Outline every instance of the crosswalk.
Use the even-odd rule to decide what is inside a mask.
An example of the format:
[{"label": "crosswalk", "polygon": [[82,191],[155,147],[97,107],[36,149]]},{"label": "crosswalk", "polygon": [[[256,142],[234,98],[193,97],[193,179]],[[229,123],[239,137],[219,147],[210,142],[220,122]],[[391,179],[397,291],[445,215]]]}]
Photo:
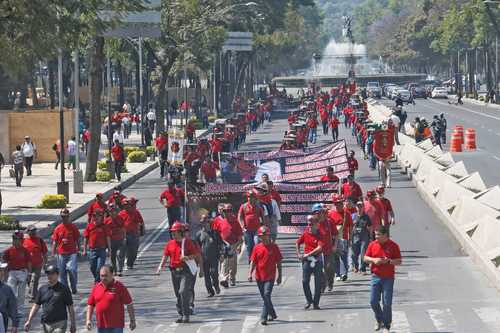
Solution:
[{"label": "crosswalk", "polygon": [[[186,332],[207,333],[271,333],[278,332],[301,333],[312,333],[327,332],[331,333],[344,332],[360,333],[371,332],[374,326],[373,315],[370,308],[358,309],[341,309],[337,310],[327,309],[320,311],[308,311],[296,310],[282,315],[277,307],[279,318],[274,322],[270,322],[268,326],[261,326],[259,322],[259,314],[254,312],[239,319],[235,318],[195,318],[191,324],[185,325],[170,324],[158,325],[152,330],[156,333],[182,333]],[[486,333],[500,333],[500,304],[494,307],[460,308],[434,308],[418,310],[412,309],[393,309],[393,320],[391,332],[396,333],[431,332],[436,333],[473,333],[477,332]],[[139,324],[137,332],[146,332],[147,330],[142,331]],[[287,308],[281,311],[288,312],[293,309]]]}]

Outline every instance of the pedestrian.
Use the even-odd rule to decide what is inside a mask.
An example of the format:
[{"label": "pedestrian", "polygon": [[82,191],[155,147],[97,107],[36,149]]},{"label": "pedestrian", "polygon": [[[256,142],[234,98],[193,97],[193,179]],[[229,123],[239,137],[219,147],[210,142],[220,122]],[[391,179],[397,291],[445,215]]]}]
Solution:
[{"label": "pedestrian", "polygon": [[[54,152],[56,156],[55,170],[57,170],[59,165],[61,162],[61,147],[60,140],[57,140],[56,143],[53,144],[52,149]],[[64,168],[64,163],[62,163],[62,164]]]},{"label": "pedestrian", "polygon": [[340,122],[336,115],[333,115],[328,124],[328,125],[331,129],[332,132],[332,136],[333,142],[339,141],[338,140],[339,135],[339,131],[338,127],[340,123]]},{"label": "pedestrian", "polygon": [[68,272],[72,294],[77,294],[78,270],[78,259],[77,255],[80,251],[80,233],[78,229],[71,221],[69,217],[69,212],[66,208],[61,210],[60,214],[62,222],[55,228],[51,237],[52,241],[52,254],[57,256],[57,262],[59,273],[59,281],[68,287],[67,277],[68,279]]},{"label": "pedestrian", "polygon": [[[106,262],[106,256],[111,254],[111,232],[106,224],[104,224],[104,211],[95,209],[93,217],[85,229],[83,234],[84,238],[83,252],[83,256],[87,256],[87,246],[88,248],[88,258],[91,272],[96,283],[100,281],[100,269]],[[105,252],[107,248],[108,252]]]},{"label": "pedestrian", "polygon": [[18,313],[21,313],[24,306],[26,285],[28,276],[31,272],[31,260],[29,252],[23,245],[24,234],[20,231],[15,231],[12,235],[12,246],[3,252],[3,261],[8,264],[8,276],[7,283],[12,289],[17,298]]},{"label": "pedestrian", "polygon": [[126,197],[123,193],[122,194],[123,188],[119,185],[115,187],[112,194],[111,195],[108,199],[107,204],[115,203],[118,207],[122,208],[122,203]]},{"label": "pedestrian", "polygon": [[363,194],[361,188],[358,183],[354,181],[354,176],[350,174],[347,178],[347,182],[343,184],[341,189],[341,193],[345,199],[349,200],[352,202],[356,202],[360,200],[362,200]]},{"label": "pedestrian", "polygon": [[376,192],[378,196],[377,200],[376,201],[380,202],[380,203],[383,208],[384,215],[383,218],[384,221],[386,226],[393,225],[395,224],[395,215],[391,202],[388,198],[385,197],[385,188],[382,184],[376,188]]},{"label": "pedestrian", "polygon": [[68,161],[68,167],[67,165],[68,171],[73,165],[73,170],[76,170],[76,155],[78,152],[78,148],[76,144],[76,139],[74,135],[67,143]]},{"label": "pedestrian", "polygon": [[70,333],[76,333],[76,323],[72,295],[70,289],[66,286],[58,281],[59,277],[58,267],[54,265],[50,265],[45,268],[45,273],[47,277],[47,283],[40,287],[37,294],[27,320],[24,326],[26,332],[31,331],[32,322],[41,306],[42,310],[41,322],[44,333],[66,333],[68,324],[68,313],[70,322]]},{"label": "pedestrian", "polygon": [[396,144],[396,145],[400,145],[399,138],[399,130],[401,123],[400,117],[396,115],[398,114],[394,110],[389,118],[389,122],[392,123],[394,135],[394,140]]},{"label": "pedestrian", "polygon": [[143,228],[144,222],[142,216],[138,211],[132,204],[129,199],[122,200],[122,205],[123,209],[119,212],[119,217],[124,221],[126,245],[126,267],[128,271],[134,269],[134,265],[137,258],[138,251],[140,243],[141,228]]},{"label": "pedestrian", "polygon": [[167,215],[169,226],[171,227],[175,221],[181,220],[181,206],[183,205],[185,196],[184,191],[176,186],[174,179],[169,179],[167,189],[161,193],[160,198],[160,202],[167,210]]},{"label": "pedestrian", "polygon": [[123,148],[118,139],[116,139],[113,146],[111,150],[111,154],[113,158],[114,164],[114,169],[116,177],[119,182],[121,181],[121,173],[125,163],[125,153]]},{"label": "pedestrian", "polygon": [[18,331],[19,321],[21,317],[18,312],[17,300],[15,295],[11,287],[4,283],[5,277],[8,273],[8,264],[0,261],[0,318],[4,319],[0,323],[0,331],[8,332],[8,321],[10,317],[12,325],[11,333],[17,333]]},{"label": "pedestrian", "polygon": [[219,272],[218,268],[223,246],[223,243],[219,233],[212,228],[213,220],[207,217],[209,216],[203,215],[200,221],[202,227],[203,228],[196,233],[195,239],[201,248],[201,252],[203,264],[204,278],[205,286],[208,293],[208,297],[212,297],[216,294],[220,294],[219,280],[218,276]]},{"label": "pedestrian", "polygon": [[236,285],[237,263],[238,265],[237,255],[240,251],[242,243],[243,232],[241,226],[238,222],[236,217],[233,213],[233,208],[231,204],[227,203],[223,207],[221,218],[214,229],[218,231],[224,244],[223,259],[221,265],[221,270],[220,283],[224,288],[228,288],[230,283],[232,287]]},{"label": "pedestrian", "polygon": [[318,225],[319,233],[324,245],[322,246],[323,254],[323,273],[321,281],[321,291],[323,292],[328,286],[328,291],[332,291],[334,282],[335,272],[335,264],[336,256],[335,252],[337,244],[338,232],[333,222],[329,218],[326,209],[322,203],[317,203],[313,205],[311,210],[313,215],[318,221]]},{"label": "pedestrian", "polygon": [[350,175],[354,178],[355,177],[355,173],[358,169],[359,167],[357,159],[353,156],[355,156],[355,153],[352,149],[349,153],[347,160]]},{"label": "pedestrian", "polygon": [[318,121],[314,115],[311,115],[307,121],[307,125],[310,131],[309,142],[314,143],[315,145],[317,138],[317,131]]},{"label": "pedestrian", "polygon": [[[274,284],[280,285],[282,278],[282,266],[281,262],[283,258],[278,245],[271,241],[270,234],[270,229],[266,226],[261,226],[258,231],[258,235],[261,242],[254,247],[251,257],[251,263],[248,280],[251,282],[255,271],[255,279],[257,283],[260,294],[263,300],[263,306],[260,321],[261,325],[267,325],[267,322],[277,319],[277,315],[274,308],[271,298]],[[276,277],[276,271],[278,272]]]},{"label": "pedestrian", "polygon": [[115,143],[118,139],[118,143],[122,146],[124,145],[124,137],[122,133],[121,132],[121,127],[117,127],[117,128],[114,133],[112,138],[112,142]]},{"label": "pedestrian", "polygon": [[215,183],[217,180],[217,174],[218,166],[217,164],[211,157],[207,156],[204,160],[201,166],[200,170],[206,183]]},{"label": "pedestrian", "polygon": [[432,135],[434,140],[434,144],[439,146],[442,150],[441,139],[442,138],[441,131],[442,127],[441,124],[440,119],[438,115],[434,115],[430,127],[431,127]]},{"label": "pedestrian", "polygon": [[168,138],[167,133],[162,132],[157,138],[156,137],[155,144],[156,152],[159,158],[160,168],[160,178],[165,178],[167,175],[168,153]]},{"label": "pedestrian", "polygon": [[446,137],[447,125],[447,121],[445,117],[444,118],[444,113],[440,113],[440,119],[439,117],[441,127],[440,129],[441,139],[441,143],[445,145],[446,143]]},{"label": "pedestrian", "polygon": [[[296,240],[296,254],[302,266],[302,283],[306,304],[303,308],[307,310],[313,305],[313,309],[320,309],[319,305],[321,293],[323,276],[323,256],[322,256],[324,244],[323,240],[320,234],[319,225],[319,221],[316,216],[312,215],[307,216],[308,226],[300,237]],[[314,275],[314,297],[311,292],[310,283],[311,275]],[[301,253],[300,248],[303,243],[304,245],[303,255]]]},{"label": "pedestrian", "polygon": [[87,302],[86,325],[87,330],[91,330],[92,326],[92,317],[95,308],[96,318],[97,333],[123,333],[125,325],[125,314],[124,307],[127,308],[129,319],[129,328],[132,332],[136,327],[135,312],[131,295],[128,290],[121,282],[114,279],[114,272],[112,266],[108,265],[103,265],[100,270],[100,282],[94,285]]},{"label": "pedestrian", "polygon": [[125,113],[122,119],[123,129],[123,131],[124,139],[128,139],[128,138],[130,134],[130,119],[128,113]]},{"label": "pedestrian", "polygon": [[352,232],[352,247],[351,260],[355,273],[362,272],[360,273],[366,274],[366,264],[363,259],[367,248],[371,238],[371,221],[369,217],[364,210],[364,204],[361,200],[356,203],[356,213],[352,214],[353,225]]},{"label": "pedestrian", "polygon": [[42,238],[37,235],[37,229],[34,225],[30,225],[27,229],[28,237],[23,239],[23,245],[28,251],[30,256],[31,262],[31,275],[30,273],[27,280],[27,284],[29,288],[28,294],[30,303],[34,301],[36,297],[38,289],[39,281],[44,264],[47,262],[47,256],[48,250],[47,246],[45,242]]},{"label": "pedestrian", "polygon": [[150,146],[152,145],[153,137],[152,131],[149,126],[144,126],[143,132],[144,138],[144,139],[146,146]]},{"label": "pedestrian", "polygon": [[[383,329],[383,333],[389,333],[392,321],[392,307],[393,289],[395,277],[395,266],[401,265],[402,261],[399,245],[390,239],[388,233],[388,228],[384,226],[380,226],[375,232],[375,240],[370,243],[367,249],[364,257],[364,261],[369,264],[372,272],[371,287],[370,304],[375,315],[376,323],[375,330]],[[379,305],[382,297],[382,307]]]},{"label": "pedestrian", "polygon": [[260,204],[264,211],[264,224],[270,228],[271,238],[272,241],[275,242],[277,238],[278,232],[278,227],[281,221],[281,214],[279,206],[277,202],[273,197],[270,192],[270,186],[266,183],[262,183],[254,188],[256,196]]},{"label": "pedestrian", "polygon": [[154,108],[152,103],[150,103],[149,106],[149,110],[146,116],[148,122],[148,126],[152,132],[154,131],[156,119],[156,111]]},{"label": "pedestrian", "polygon": [[124,220],[119,216],[120,208],[115,204],[110,204],[108,207],[108,212],[110,213],[106,217],[104,221],[111,233],[110,240],[111,238],[111,251],[110,258],[113,269],[113,271],[117,273],[117,276],[121,277],[122,275],[125,258],[126,251],[125,238],[125,231]]},{"label": "pedestrian", "polygon": [[[378,226],[385,225],[385,220],[384,222],[383,218],[385,214],[384,211],[384,207],[381,202],[377,200],[376,192],[372,190],[367,191],[366,198],[364,202],[364,210],[369,217],[372,224],[372,230],[373,232],[378,229]],[[374,235],[372,232],[372,236]]]},{"label": "pedestrian", "polygon": [[90,142],[90,130],[87,128],[85,128],[82,134],[82,153],[83,151],[86,156],[88,151],[88,146]]},{"label": "pedestrian", "polygon": [[250,190],[247,194],[247,202],[243,203],[240,207],[238,213],[238,221],[240,224],[243,231],[244,241],[246,246],[248,257],[248,262],[250,262],[250,258],[255,245],[258,241],[257,236],[257,231],[264,222],[264,211],[258,204],[255,193]]},{"label": "pedestrian", "polygon": [[[195,298],[195,294],[196,274],[198,271],[200,279],[204,277],[203,260],[201,254],[201,248],[197,242],[193,241],[193,246],[194,244],[196,254],[194,258],[194,265],[191,267],[189,267],[193,277],[191,280],[191,283],[189,287],[190,296],[189,299],[189,314],[194,316],[194,311],[195,303],[194,305]],[[193,240],[192,236],[191,238],[190,228],[189,224],[184,224],[184,239],[188,239]],[[182,251],[182,245],[181,248]]]},{"label": "pedestrian", "polygon": [[21,187],[21,183],[23,178],[24,169],[23,168],[25,159],[20,145],[16,145],[16,150],[12,153],[11,157],[12,163],[14,170],[16,182],[16,187]]},{"label": "pedestrian", "polygon": [[322,182],[339,182],[339,178],[335,175],[334,170],[335,169],[331,166],[328,166],[326,169],[326,174],[322,176],[321,177],[319,181]]},{"label": "pedestrian", "polygon": [[37,151],[36,145],[32,142],[30,137],[29,136],[25,136],[25,141],[21,146],[22,151],[24,159],[25,169],[26,167],[27,176],[31,176],[32,174],[32,167],[33,161],[36,157]]},{"label": "pedestrian", "polygon": [[195,262],[195,257],[199,255],[194,244],[191,240],[184,237],[184,225],[177,220],[170,229],[173,238],[167,243],[164,249],[162,258],[156,273],[159,275],[165,266],[168,258],[174,292],[177,299],[176,307],[179,315],[176,323],[188,323],[190,320],[190,303],[191,293],[190,288],[195,277],[191,270]]},{"label": "pedestrian", "polygon": [[[89,205],[89,207],[87,210],[87,223],[91,223],[90,222],[93,216],[95,210],[102,210],[106,213],[108,210],[108,206],[105,201],[102,193],[97,193],[95,197],[95,201]],[[113,202],[109,204],[116,204]]]},{"label": "pedestrian", "polygon": [[351,214],[348,212],[344,198],[340,195],[334,193],[332,196],[333,208],[328,211],[328,218],[333,222],[333,226],[338,230],[338,237],[336,249],[335,264],[335,270],[337,274],[337,281],[346,281],[348,277],[349,265],[348,258],[350,239],[352,228],[352,223]]}]

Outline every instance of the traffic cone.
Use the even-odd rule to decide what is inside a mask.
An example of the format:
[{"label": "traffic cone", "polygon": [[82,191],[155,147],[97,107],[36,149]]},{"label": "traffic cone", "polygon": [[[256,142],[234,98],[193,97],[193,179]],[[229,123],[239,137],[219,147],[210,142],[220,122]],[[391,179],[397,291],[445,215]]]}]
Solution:
[{"label": "traffic cone", "polygon": [[476,148],[476,133],[474,129],[470,128],[469,127],[466,131],[465,140],[465,149],[470,150],[475,150]]},{"label": "traffic cone", "polygon": [[454,130],[454,132],[458,133],[459,138],[460,136],[461,144],[465,143],[464,142],[464,127],[461,125],[455,125]]},{"label": "traffic cone", "polygon": [[450,152],[462,152],[462,140],[459,133],[457,131],[453,131],[451,138],[450,145]]}]

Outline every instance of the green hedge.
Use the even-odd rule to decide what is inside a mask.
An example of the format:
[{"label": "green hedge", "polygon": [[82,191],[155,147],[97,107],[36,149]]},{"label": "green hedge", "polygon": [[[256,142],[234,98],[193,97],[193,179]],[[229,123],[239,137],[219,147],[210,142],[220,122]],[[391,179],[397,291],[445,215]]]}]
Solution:
[{"label": "green hedge", "polygon": [[147,146],[146,148],[146,152],[147,156],[150,156],[154,154],[155,152],[155,147],[153,146]]},{"label": "green hedge", "polygon": [[100,171],[96,172],[96,180],[102,182],[108,182],[110,181],[112,177],[111,178],[111,173],[107,171]]},{"label": "green hedge", "polygon": [[107,161],[106,159],[102,159],[97,162],[98,170],[105,171],[107,171],[107,167],[108,167]]},{"label": "green hedge", "polygon": [[125,155],[127,156],[131,153],[136,151],[140,151],[140,148],[135,146],[125,146],[124,149]]},{"label": "green hedge", "polygon": [[21,229],[21,228],[18,221],[14,218],[10,216],[2,215],[0,215],[0,230],[6,231],[11,230],[16,230]]},{"label": "green hedge", "polygon": [[38,207],[48,209],[65,208],[66,206],[66,200],[64,195],[58,195],[60,194],[53,195],[47,194],[42,197],[41,205]]},{"label": "green hedge", "polygon": [[146,153],[143,151],[133,151],[128,155],[127,160],[130,163],[141,163],[146,162],[147,158]]}]

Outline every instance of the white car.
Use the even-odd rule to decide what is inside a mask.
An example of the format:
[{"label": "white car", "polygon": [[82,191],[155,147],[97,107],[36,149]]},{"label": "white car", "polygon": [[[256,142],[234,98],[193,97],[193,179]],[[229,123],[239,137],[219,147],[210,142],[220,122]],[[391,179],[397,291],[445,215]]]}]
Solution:
[{"label": "white car", "polygon": [[406,89],[396,89],[395,94],[394,92],[395,96],[394,99],[395,99],[400,95],[403,102],[409,103],[412,101],[412,97],[410,91]]},{"label": "white car", "polygon": [[431,97],[434,98],[448,98],[448,92],[446,88],[442,87],[435,87],[432,91],[431,93]]}]

